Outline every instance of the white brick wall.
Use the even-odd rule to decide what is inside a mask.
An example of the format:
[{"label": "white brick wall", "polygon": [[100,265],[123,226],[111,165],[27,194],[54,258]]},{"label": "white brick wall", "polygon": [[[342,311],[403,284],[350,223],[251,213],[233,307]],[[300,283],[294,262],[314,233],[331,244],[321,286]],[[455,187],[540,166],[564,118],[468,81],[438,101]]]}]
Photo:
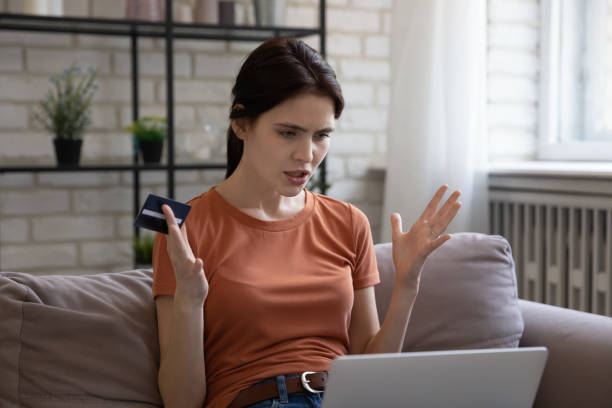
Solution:
[{"label": "white brick wall", "polygon": [[20,48],[10,47],[0,47],[0,70],[4,72],[17,72],[23,70],[23,62],[22,51]]},{"label": "white brick wall", "polygon": [[381,22],[380,18],[374,18],[372,11],[360,10],[355,10],[353,7],[340,9],[334,8],[329,8],[327,15],[330,32],[336,31],[340,32],[359,33],[379,33],[381,30]]},{"label": "white brick wall", "polygon": [[110,73],[110,52],[100,51],[72,50],[40,49],[28,48],[26,51],[26,68],[27,72],[35,74],[48,74],[52,75],[63,71],[74,62],[79,64],[84,68],[93,68],[98,70],[101,75]]},{"label": "white brick wall", "polygon": [[330,34],[328,38],[328,51],[329,55],[340,56],[348,56],[359,57],[362,53],[362,40],[359,35],[338,33],[339,34]]},{"label": "white brick wall", "polygon": [[69,211],[69,196],[68,191],[44,189],[40,188],[36,189],[29,189],[25,191],[18,189],[7,189],[0,190],[0,213],[4,215],[29,215],[52,214],[64,213]]},{"label": "white brick wall", "polygon": [[0,106],[0,118],[3,118],[0,122],[0,129],[22,129],[27,127],[28,119],[28,112],[26,107],[22,105],[21,106],[16,104],[2,103]]},{"label": "white brick wall", "polygon": [[20,188],[25,189],[34,186],[34,175],[29,173],[9,173],[1,176],[0,179],[0,187],[9,189],[7,187],[16,188]]},{"label": "white brick wall", "polygon": [[114,233],[114,225],[110,216],[81,216],[73,215],[57,216],[50,217],[41,217],[34,220],[33,229],[33,239],[40,242],[47,241],[59,241],[88,239],[105,238],[111,238]]},{"label": "white brick wall", "polygon": [[390,37],[383,35],[377,35],[375,36],[370,36],[365,39],[365,55],[368,57],[381,58],[385,58],[389,57],[390,49]]},{"label": "white brick wall", "polygon": [[344,93],[346,105],[343,113],[337,124],[337,130],[333,136],[328,161],[328,175],[332,185],[328,193],[332,197],[351,202],[363,211],[369,219],[373,234],[374,241],[378,242],[380,234],[384,173],[371,170],[372,164],[385,154],[383,139],[386,139],[390,75],[390,57],[389,53],[390,33],[390,15],[391,1],[379,0],[330,0],[328,4],[329,37],[328,38],[329,62],[336,71]]},{"label": "white brick wall", "polygon": [[353,60],[343,60],[339,66],[344,78],[355,80],[377,80],[386,81],[390,80],[390,67],[388,61],[375,61]]},{"label": "white brick wall", "polygon": [[195,58],[195,74],[197,77],[210,78],[226,78],[232,82],[238,73],[244,58],[242,56],[228,55],[212,55],[197,55]]},{"label": "white brick wall", "polygon": [[118,184],[119,180],[119,175],[116,173],[84,172],[72,173],[68,172],[66,173],[42,173],[38,174],[38,184],[42,186],[67,187],[106,186],[113,186]]},{"label": "white brick wall", "polygon": [[[86,173],[0,174],[0,270],[22,270],[34,273],[92,273],[130,268],[132,259],[132,174],[128,172]],[[55,163],[51,136],[30,118],[49,86],[49,75],[63,71],[73,61],[99,69],[99,89],[94,101],[92,125],[85,134],[81,160],[85,162],[130,162],[132,149],[131,136],[122,128],[131,122],[130,41],[124,37],[0,31],[0,164]],[[332,137],[328,168],[331,196],[353,202],[368,215],[377,240],[384,174],[370,171],[371,163],[384,156],[389,98],[391,0],[328,0],[327,58],[336,71],[346,99],[346,108]],[[224,159],[225,137],[231,86],[241,63],[257,43],[195,40],[176,40],[174,44],[176,155],[178,160],[194,160],[188,156],[196,151],[205,157]],[[140,115],[166,115],[164,39],[139,38]],[[188,200],[223,180],[224,171],[187,171],[175,173],[177,199]],[[66,15],[121,18],[125,9],[125,0],[64,0]],[[305,27],[318,26],[318,0],[288,0],[287,24]],[[166,195],[166,172],[142,172],[141,177],[141,201],[151,192]],[[17,0],[0,0],[0,9],[18,12],[23,5]],[[319,48],[319,36],[303,39],[314,48]],[[239,0],[243,7],[251,7],[251,0]],[[212,129],[207,133],[202,131],[206,124]],[[250,11],[244,16],[248,20],[253,17]]]},{"label": "white brick wall", "polygon": [[70,268],[78,265],[77,260],[78,253],[76,244],[52,244],[48,245],[34,244],[26,245],[3,245],[2,250],[2,270],[15,271],[29,270],[38,271],[49,271],[50,268],[57,267],[65,267],[64,271]]},{"label": "white brick wall", "polygon": [[90,213],[126,213],[131,211],[132,207],[132,190],[127,187],[114,187],[107,189],[81,189],[73,192],[73,207],[75,212]]},{"label": "white brick wall", "polygon": [[[148,76],[161,77],[165,76],[165,67],[166,61],[164,51],[154,52],[141,52],[138,59],[139,71],[141,78]],[[113,52],[114,73],[120,76],[131,76],[131,55],[127,52],[117,52]],[[191,55],[177,52],[174,56],[174,73],[175,77],[191,77]]]},{"label": "white brick wall", "polygon": [[80,245],[82,261],[82,265],[96,267],[112,265],[118,263],[128,265],[132,262],[131,240],[121,240],[123,241],[111,242],[104,242],[84,243]]},{"label": "white brick wall", "polygon": [[25,243],[28,238],[29,226],[27,220],[22,218],[8,218],[6,219],[0,220],[0,244],[11,243]]}]

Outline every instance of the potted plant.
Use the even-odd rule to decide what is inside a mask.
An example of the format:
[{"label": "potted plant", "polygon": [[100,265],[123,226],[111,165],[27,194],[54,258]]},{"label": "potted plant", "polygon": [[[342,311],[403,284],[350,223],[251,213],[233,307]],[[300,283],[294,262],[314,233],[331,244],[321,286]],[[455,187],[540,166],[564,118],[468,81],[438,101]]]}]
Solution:
[{"label": "potted plant", "polygon": [[164,140],[166,136],[166,119],[159,117],[142,117],[130,125],[125,127],[125,131],[131,131],[133,134],[143,159],[144,163],[160,163]]},{"label": "potted plant", "polygon": [[154,240],[154,236],[150,234],[143,234],[143,236],[134,238],[133,246],[135,263],[137,268],[150,268],[152,264],[152,259]]},{"label": "potted plant", "polygon": [[82,72],[80,68],[73,64],[60,75],[55,75],[49,78],[54,87],[46,93],[44,99],[39,103],[40,110],[33,113],[33,119],[55,135],[54,144],[58,166],[71,165],[78,165],[82,143],[82,138],[84,131],[91,123],[91,107],[92,99],[98,87],[96,83],[97,71],[90,68],[87,72]]}]

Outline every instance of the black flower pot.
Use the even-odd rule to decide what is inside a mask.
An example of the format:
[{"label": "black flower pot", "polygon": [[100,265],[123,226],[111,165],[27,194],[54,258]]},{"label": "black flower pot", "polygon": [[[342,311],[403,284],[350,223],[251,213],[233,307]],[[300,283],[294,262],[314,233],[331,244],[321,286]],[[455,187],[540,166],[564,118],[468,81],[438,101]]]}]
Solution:
[{"label": "black flower pot", "polygon": [[59,139],[55,138],[54,141],[55,152],[58,166],[76,166],[79,164],[81,148],[82,144],[82,139]]},{"label": "black flower pot", "polygon": [[163,140],[140,140],[138,143],[139,147],[142,157],[144,163],[159,163],[161,158],[163,146]]}]

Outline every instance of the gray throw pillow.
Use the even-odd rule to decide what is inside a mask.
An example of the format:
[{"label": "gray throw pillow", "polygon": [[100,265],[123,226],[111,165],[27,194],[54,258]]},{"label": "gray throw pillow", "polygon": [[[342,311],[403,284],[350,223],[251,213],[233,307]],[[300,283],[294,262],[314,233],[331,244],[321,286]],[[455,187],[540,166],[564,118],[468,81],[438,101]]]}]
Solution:
[{"label": "gray throw pillow", "polygon": [[[474,233],[458,233],[429,256],[423,268],[419,290],[408,326],[403,351],[418,351],[487,348],[492,347],[517,347],[524,328],[522,316],[518,305],[516,279],[510,245],[503,237]],[[375,288],[379,315],[381,324],[388,309],[395,276],[390,243],[375,245],[378,266],[382,282]]]},{"label": "gray throw pillow", "polygon": [[80,276],[59,275],[33,276],[28,274],[7,272],[0,273],[0,379],[0,406],[55,407],[146,407],[161,406],[162,402],[157,387],[157,376],[159,353],[155,307],[151,294],[152,270],[134,270],[125,272]]}]

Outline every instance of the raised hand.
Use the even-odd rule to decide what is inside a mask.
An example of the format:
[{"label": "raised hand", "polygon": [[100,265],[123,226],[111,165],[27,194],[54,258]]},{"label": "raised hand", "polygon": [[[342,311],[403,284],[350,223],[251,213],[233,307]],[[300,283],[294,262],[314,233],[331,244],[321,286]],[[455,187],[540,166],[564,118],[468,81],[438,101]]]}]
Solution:
[{"label": "raised hand", "polygon": [[183,297],[191,301],[204,303],[208,292],[208,284],[204,272],[202,259],[195,257],[188,241],[186,228],[186,223],[179,229],[176,219],[171,208],[164,204],[161,209],[165,216],[168,225],[167,244],[167,252],[170,259],[175,276],[176,282],[176,289],[175,300],[179,294]]},{"label": "raised hand", "polygon": [[393,259],[396,270],[396,283],[408,288],[419,288],[421,270],[428,255],[452,237],[450,234],[443,234],[461,207],[461,203],[457,201],[460,195],[460,191],[454,191],[439,210],[438,207],[449,186],[443,185],[437,191],[419,218],[406,233],[402,232],[402,222],[400,214],[396,213],[391,215],[392,238],[392,251]]}]

